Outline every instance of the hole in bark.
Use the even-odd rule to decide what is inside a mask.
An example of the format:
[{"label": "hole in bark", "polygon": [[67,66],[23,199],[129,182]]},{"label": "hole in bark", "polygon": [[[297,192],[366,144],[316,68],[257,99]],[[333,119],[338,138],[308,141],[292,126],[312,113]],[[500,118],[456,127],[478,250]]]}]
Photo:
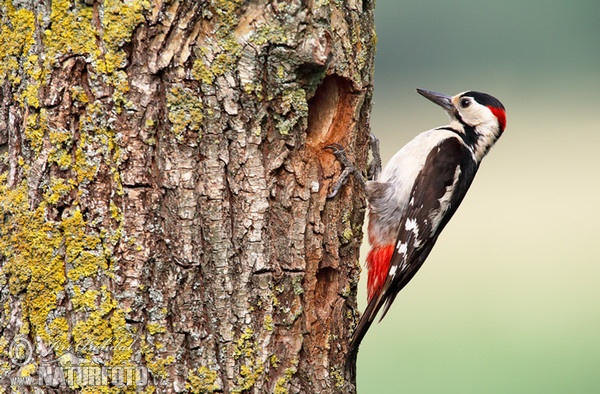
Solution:
[{"label": "hole in bark", "polygon": [[334,285],[337,275],[337,271],[330,267],[326,267],[319,269],[315,277],[317,281],[315,291],[315,300],[317,300],[316,306],[321,309],[325,310],[332,307],[332,300],[334,300],[337,290],[337,286]]},{"label": "hole in bark", "polygon": [[316,90],[315,95],[308,101],[309,112],[308,112],[307,145],[315,147],[320,147],[335,142],[344,144],[345,138],[350,132],[354,124],[353,117],[357,103],[356,97],[352,92],[352,85],[350,81],[337,75],[328,75],[323,81]]}]

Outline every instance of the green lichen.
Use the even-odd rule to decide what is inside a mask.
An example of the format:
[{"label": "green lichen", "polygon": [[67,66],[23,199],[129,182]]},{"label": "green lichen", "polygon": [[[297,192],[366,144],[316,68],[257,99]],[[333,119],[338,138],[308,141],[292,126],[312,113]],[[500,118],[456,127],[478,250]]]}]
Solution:
[{"label": "green lichen", "polygon": [[[223,75],[228,72],[235,71],[242,51],[242,46],[237,40],[235,33],[238,22],[237,12],[239,8],[244,2],[241,0],[211,0],[205,12],[210,13],[215,25],[215,36],[216,40],[212,43],[210,49],[203,47],[196,51],[197,57],[193,63],[192,72],[192,77],[197,80],[205,84],[212,84],[215,78]],[[212,60],[209,65],[205,60],[208,52],[212,54]]]},{"label": "green lichen", "polygon": [[297,89],[288,90],[283,93],[282,100],[283,113],[285,114],[291,111],[295,111],[300,116],[308,116],[308,104],[306,98],[306,91],[301,88]]},{"label": "green lichen", "polygon": [[168,117],[172,125],[172,131],[175,135],[178,141],[183,141],[185,131],[188,130],[195,132],[200,132],[201,124],[203,117],[203,107],[202,102],[198,94],[189,89],[175,86],[167,92],[167,107],[169,111]]},{"label": "green lichen", "polygon": [[342,297],[347,298],[351,295],[352,289],[352,288],[350,284],[351,283],[347,283],[345,287],[342,289],[341,293]]},{"label": "green lichen", "polygon": [[147,118],[149,119],[146,119],[144,126],[146,129],[150,129],[154,128],[155,124],[155,121],[153,119]]},{"label": "green lichen", "polygon": [[351,228],[347,228],[343,231],[342,236],[344,241],[346,241],[343,243],[346,243],[352,240],[354,236],[354,233],[353,233]]},{"label": "green lichen", "polygon": [[259,46],[267,44],[276,44],[283,45],[288,44],[289,38],[283,26],[273,25],[262,25],[255,29],[254,34],[250,37],[249,41]]},{"label": "green lichen", "polygon": [[345,212],[342,217],[341,222],[344,226],[345,227],[341,234],[342,236],[342,243],[346,244],[347,243],[351,241],[354,237],[354,233],[352,229],[352,224],[350,220],[350,214],[349,212]]},{"label": "green lichen", "polygon": [[293,291],[295,295],[301,295],[304,293],[304,289],[302,285],[303,277],[304,276],[299,275],[295,275],[292,279],[292,285]]},{"label": "green lichen", "polygon": [[242,88],[246,94],[250,94],[254,93],[258,101],[263,101],[264,99],[263,91],[263,87],[261,83],[245,83]]},{"label": "green lichen", "polygon": [[193,64],[192,71],[192,75],[195,79],[200,81],[206,84],[212,84],[214,79],[214,75],[201,58],[197,58]]},{"label": "green lichen", "polygon": [[188,371],[186,386],[186,390],[191,393],[196,394],[213,393],[221,388],[216,384],[217,380],[217,372],[205,366],[201,366],[195,370]]},{"label": "green lichen", "polygon": [[245,3],[241,0],[212,0],[211,4],[218,18],[217,23],[218,27],[216,33],[218,50],[214,60],[210,67],[210,72],[215,76],[223,75],[225,72],[233,70],[237,63],[241,54],[242,47],[238,42],[234,32],[238,23],[237,10],[242,3]]},{"label": "green lichen", "polygon": [[292,89],[284,91],[281,100],[280,113],[276,114],[273,116],[276,122],[276,127],[281,135],[288,135],[291,131],[301,119],[306,119],[308,115],[308,104],[306,98],[306,91],[301,88],[296,89]]}]

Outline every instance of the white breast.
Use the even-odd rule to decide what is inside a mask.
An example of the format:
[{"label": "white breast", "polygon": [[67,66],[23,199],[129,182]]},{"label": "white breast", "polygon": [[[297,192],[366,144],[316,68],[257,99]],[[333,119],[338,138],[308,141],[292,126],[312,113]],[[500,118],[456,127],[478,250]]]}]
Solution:
[{"label": "white breast", "polygon": [[369,231],[370,239],[375,240],[382,244],[394,244],[398,233],[400,221],[409,203],[410,195],[416,178],[424,165],[428,155],[440,142],[449,138],[457,138],[456,134],[448,130],[429,130],[418,135],[397,152],[384,167],[378,179],[367,183],[367,191],[369,202]]}]

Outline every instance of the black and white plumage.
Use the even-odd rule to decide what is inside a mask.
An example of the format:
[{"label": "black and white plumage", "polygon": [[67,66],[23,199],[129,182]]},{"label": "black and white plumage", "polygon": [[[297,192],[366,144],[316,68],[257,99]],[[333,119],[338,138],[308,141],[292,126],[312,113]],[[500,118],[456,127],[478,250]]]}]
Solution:
[{"label": "black and white plumage", "polygon": [[419,134],[392,157],[377,179],[367,182],[366,188],[369,205],[369,239],[372,248],[367,259],[369,274],[369,303],[356,328],[350,347],[349,358],[354,357],[362,339],[379,312],[382,320],[398,293],[413,277],[425,261],[442,231],[461,203],[475,176],[481,161],[503,132],[506,123],[504,106],[498,100],[488,94],[472,91],[464,92],[452,97],[429,91],[417,89],[419,93],[446,110],[450,118],[449,124]]}]

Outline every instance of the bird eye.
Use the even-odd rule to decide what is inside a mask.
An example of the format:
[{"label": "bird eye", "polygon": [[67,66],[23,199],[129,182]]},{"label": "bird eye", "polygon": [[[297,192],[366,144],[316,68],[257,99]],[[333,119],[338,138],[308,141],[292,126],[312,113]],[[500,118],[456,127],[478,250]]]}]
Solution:
[{"label": "bird eye", "polygon": [[460,104],[462,108],[466,108],[470,106],[471,104],[471,100],[467,99],[468,98],[464,98],[460,100]]}]

